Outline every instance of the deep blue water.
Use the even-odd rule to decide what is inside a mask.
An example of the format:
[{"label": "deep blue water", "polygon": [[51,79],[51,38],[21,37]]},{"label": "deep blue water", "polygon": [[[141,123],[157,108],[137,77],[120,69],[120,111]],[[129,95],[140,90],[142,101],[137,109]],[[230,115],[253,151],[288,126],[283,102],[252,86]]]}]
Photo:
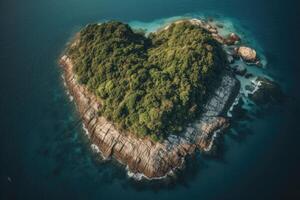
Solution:
[{"label": "deep blue water", "polygon": [[[297,17],[300,6],[288,0],[231,0],[227,1],[207,0],[118,0],[50,0],[46,1],[34,0],[9,0],[0,2],[0,59],[1,73],[0,86],[1,140],[0,181],[0,199],[167,199],[300,199],[299,169],[300,165],[299,137],[300,131],[298,124],[300,96],[299,92],[300,80],[297,45],[300,21]],[[284,105],[263,110],[250,119],[234,124],[231,130],[225,134],[221,152],[217,158],[206,158],[198,155],[190,161],[183,175],[179,175],[178,181],[166,183],[140,183],[128,178],[123,167],[113,162],[104,162],[91,151],[89,143],[84,135],[75,109],[65,92],[61,79],[61,71],[57,64],[57,60],[65,44],[72,35],[87,23],[113,19],[129,22],[137,21],[147,23],[171,17],[189,14],[205,14],[221,18],[225,16],[231,19],[250,34],[252,39],[260,46],[268,60],[267,72],[282,85],[289,99]]]}]

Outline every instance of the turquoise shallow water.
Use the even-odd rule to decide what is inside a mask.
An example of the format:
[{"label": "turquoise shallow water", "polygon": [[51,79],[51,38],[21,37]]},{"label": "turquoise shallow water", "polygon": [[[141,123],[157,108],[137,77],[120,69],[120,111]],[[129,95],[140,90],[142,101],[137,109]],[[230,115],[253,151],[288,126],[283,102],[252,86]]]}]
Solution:
[{"label": "turquoise shallow water", "polygon": [[[84,2],[77,0],[54,0],[45,2],[34,0],[22,1],[12,0],[0,2],[0,21],[1,25],[0,40],[1,51],[0,56],[0,65],[2,70],[0,82],[1,140],[1,188],[0,199],[9,199],[156,199],[299,199],[298,183],[299,153],[297,146],[300,131],[297,123],[299,96],[299,71],[297,59],[298,54],[295,44],[299,21],[296,17],[297,6],[287,1],[231,0],[227,1],[205,0],[190,0],[142,1],[134,0],[122,1],[88,0]],[[184,16],[211,16],[226,23],[244,36],[246,43],[258,49],[260,53],[266,57],[267,64],[263,72],[271,76],[282,85],[290,100],[280,107],[273,107],[249,114],[247,118],[240,118],[234,122],[232,128],[225,134],[218,157],[211,158],[199,156],[190,159],[186,170],[178,176],[177,181],[154,182],[137,182],[129,179],[123,167],[112,161],[104,162],[92,151],[83,130],[74,106],[66,94],[61,78],[61,71],[57,63],[57,59],[64,48],[64,45],[72,35],[87,23],[115,19],[127,22],[136,27],[146,27],[150,31],[172,19]]]}]

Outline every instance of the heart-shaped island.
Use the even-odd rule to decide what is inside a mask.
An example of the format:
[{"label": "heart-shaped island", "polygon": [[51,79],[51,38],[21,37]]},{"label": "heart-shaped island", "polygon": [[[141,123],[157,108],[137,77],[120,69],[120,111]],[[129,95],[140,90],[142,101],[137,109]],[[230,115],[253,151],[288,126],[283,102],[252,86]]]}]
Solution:
[{"label": "heart-shaped island", "polygon": [[228,68],[228,58],[222,46],[226,41],[217,34],[215,29],[205,22],[192,19],[175,21],[167,26],[147,35],[140,30],[134,30],[126,24],[114,21],[97,24],[91,24],[82,29],[74,38],[60,60],[64,70],[64,78],[70,93],[74,98],[84,124],[88,131],[93,144],[98,147],[105,158],[113,157],[120,162],[126,165],[130,171],[151,178],[157,178],[165,176],[174,170],[183,166],[186,155],[194,153],[196,147],[203,152],[212,151],[215,137],[229,125],[226,114],[238,93],[240,84]]}]

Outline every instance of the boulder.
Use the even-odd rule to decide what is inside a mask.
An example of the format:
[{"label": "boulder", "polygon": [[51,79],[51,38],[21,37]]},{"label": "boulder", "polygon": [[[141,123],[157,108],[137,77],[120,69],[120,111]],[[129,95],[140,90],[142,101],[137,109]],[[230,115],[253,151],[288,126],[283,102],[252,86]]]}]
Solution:
[{"label": "boulder", "polygon": [[227,55],[229,55],[233,57],[235,59],[239,59],[239,55],[237,53],[237,49],[236,49],[232,47],[226,47],[226,51]]},{"label": "boulder", "polygon": [[238,75],[243,76],[247,73],[247,70],[245,66],[241,65],[236,65],[233,67],[233,71]]},{"label": "boulder", "polygon": [[254,64],[258,67],[263,67],[263,65],[258,59]]},{"label": "boulder", "polygon": [[225,40],[225,44],[229,45],[233,45],[238,43],[241,39],[237,34],[233,33],[231,33]]},{"label": "boulder", "polygon": [[228,54],[227,59],[230,64],[233,64],[234,63],[234,59],[233,56],[229,55]]},{"label": "boulder", "polygon": [[251,48],[243,46],[241,47],[239,47],[237,53],[238,51],[238,55],[244,60],[248,62],[256,62],[257,60],[257,54],[255,50]]},{"label": "boulder", "polygon": [[235,41],[239,41],[242,39],[235,33],[231,33],[230,36],[231,39]]},{"label": "boulder", "polygon": [[246,91],[253,92],[255,90],[255,86],[251,85],[246,85],[245,88]]},{"label": "boulder", "polygon": [[253,74],[249,73],[246,73],[245,75],[245,79],[246,77],[247,79],[253,77]]},{"label": "boulder", "polygon": [[279,84],[266,78],[258,77],[254,83],[258,88],[255,90],[253,94],[249,94],[250,99],[255,103],[260,105],[264,105],[270,103],[281,103],[284,101],[285,97],[285,96],[279,85]]}]

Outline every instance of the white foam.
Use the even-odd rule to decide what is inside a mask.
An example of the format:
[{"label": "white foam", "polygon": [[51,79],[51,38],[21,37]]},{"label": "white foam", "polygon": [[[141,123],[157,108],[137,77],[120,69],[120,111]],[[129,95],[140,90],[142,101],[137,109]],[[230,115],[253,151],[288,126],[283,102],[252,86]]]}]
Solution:
[{"label": "white foam", "polygon": [[94,144],[91,144],[91,148],[93,152],[97,153],[101,153],[101,152],[98,146]]},{"label": "white foam", "polygon": [[144,174],[140,173],[134,173],[129,170],[128,166],[126,166],[127,173],[128,177],[132,178],[138,181],[140,181],[144,178],[147,178]]},{"label": "white foam", "polygon": [[253,80],[251,82],[255,87],[255,89],[251,92],[249,93],[253,94],[259,89],[261,85],[261,81]]},{"label": "white foam", "polygon": [[66,92],[66,93],[68,97],[71,102],[75,99],[74,98],[69,91],[69,90],[67,86],[66,79],[65,81],[65,76],[63,75],[61,75],[61,77],[63,80],[63,84],[65,88]]},{"label": "white foam", "polygon": [[85,135],[89,136],[90,134],[88,130],[84,124],[84,122],[82,125]]},{"label": "white foam", "polygon": [[149,180],[159,180],[167,178],[169,176],[174,176],[175,174],[174,172],[182,167],[184,162],[184,158],[182,158],[181,161],[181,163],[179,167],[176,167],[172,169],[167,173],[163,176],[150,178],[145,175],[146,174],[140,173],[135,173],[131,171],[130,170],[128,166],[129,165],[126,165],[126,169],[128,177],[133,178],[135,180],[140,181],[144,179]]},{"label": "white foam", "polygon": [[216,131],[215,133],[214,131],[212,138],[208,147],[203,149],[205,152],[209,152],[211,150],[215,140],[216,136],[217,138],[217,133],[220,131]]},{"label": "white foam", "polygon": [[126,166],[127,173],[128,177],[133,178],[135,180],[140,181],[144,179],[149,180],[159,180],[164,179],[169,176],[172,176],[174,174],[173,170],[169,171],[166,175],[160,177],[156,177],[150,178],[145,175],[142,173],[134,173],[129,170],[128,166]]},{"label": "white foam", "polygon": [[65,79],[65,76],[63,75],[61,75],[62,80],[63,78],[63,83],[64,87],[68,87],[67,86]]},{"label": "white foam", "polygon": [[239,93],[235,99],[233,103],[227,113],[227,117],[232,117],[232,112],[235,106],[238,105],[240,98],[241,98],[241,94]]}]

